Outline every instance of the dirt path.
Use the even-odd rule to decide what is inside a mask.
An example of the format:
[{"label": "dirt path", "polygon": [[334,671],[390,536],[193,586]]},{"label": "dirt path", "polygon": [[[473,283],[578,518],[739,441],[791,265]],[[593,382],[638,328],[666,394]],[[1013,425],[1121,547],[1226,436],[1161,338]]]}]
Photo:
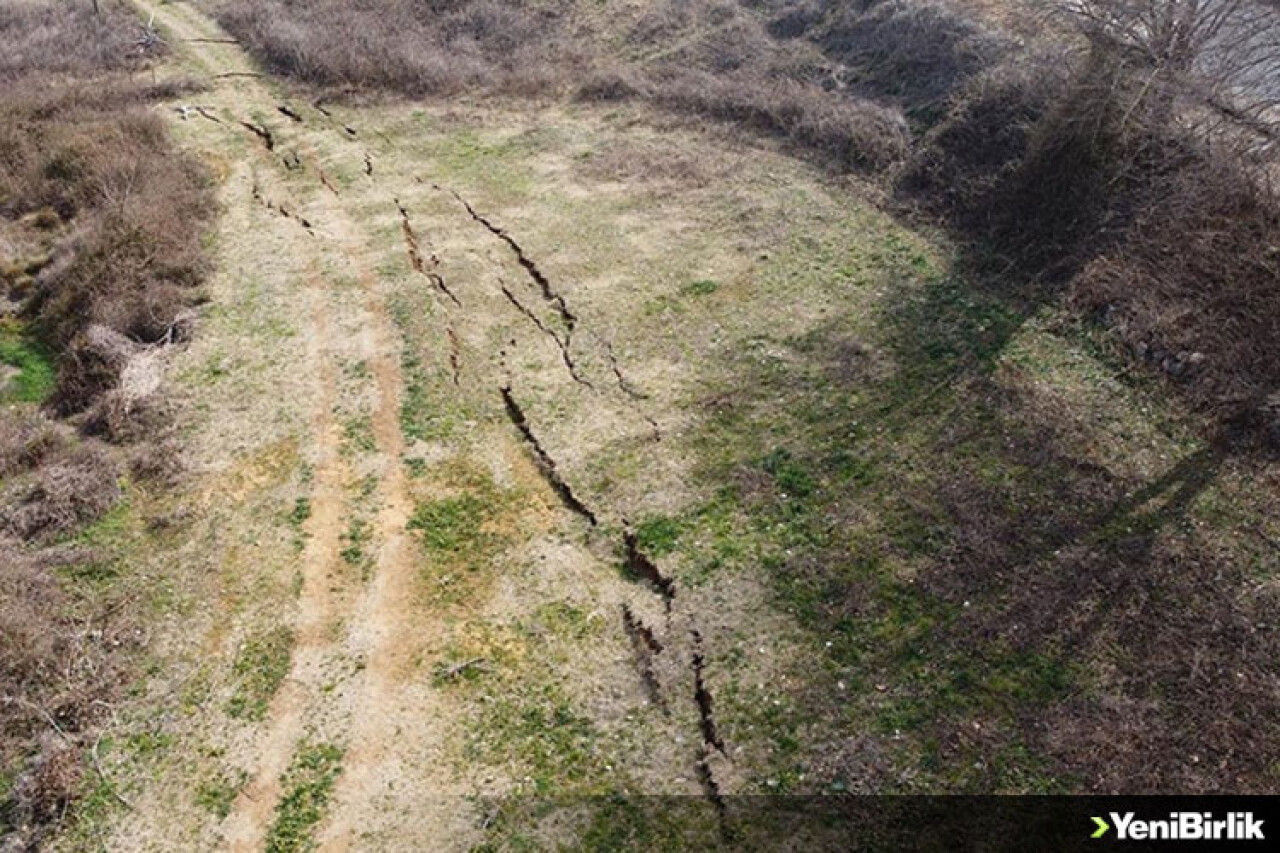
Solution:
[{"label": "dirt path", "polygon": [[[504,775],[504,755],[472,770],[455,766],[459,738],[472,736],[479,705],[426,675],[426,663],[507,623],[521,627],[577,598],[596,632],[591,667],[577,667],[568,684],[553,670],[512,682],[537,697],[568,694],[592,707],[624,742],[641,713],[661,736],[634,769],[651,789],[703,795],[719,808],[718,769],[729,753],[716,730],[699,623],[662,570],[640,549],[621,508],[590,503],[556,458],[571,446],[547,438],[546,396],[570,399],[582,426],[645,447],[663,440],[649,397],[631,380],[608,337],[506,226],[463,187],[439,186],[422,177],[423,164],[365,136],[327,108],[288,102],[257,77],[246,55],[191,4],[136,0],[175,50],[164,70],[204,80],[210,88],[196,97],[204,111],[181,118],[184,138],[212,161],[248,154],[236,164],[252,191],[231,193],[225,203],[270,232],[306,276],[301,375],[313,377],[314,402],[302,451],[311,462],[295,604],[286,619],[294,640],[287,673],[260,718],[233,743],[246,777],[217,826],[215,848],[251,853],[265,849],[289,797],[290,769],[307,744],[336,744],[343,758],[305,835],[325,851],[465,848],[480,838],[494,817],[464,798],[520,790],[533,781]],[[484,574],[519,560],[539,571],[520,589],[494,577],[495,591],[466,613],[424,603],[423,575],[433,570],[408,528],[416,506],[473,492],[474,472],[459,480],[446,472],[459,467],[502,481],[519,502],[488,523],[480,540],[503,537],[511,559],[492,554],[466,571]],[[405,339],[407,311],[442,373],[428,378],[435,406],[463,408],[481,421],[462,433],[442,440],[407,439],[405,353],[425,346]],[[170,816],[160,795],[146,801],[127,838],[163,835],[188,819]],[[405,458],[438,461],[411,482]],[[410,267],[406,279],[388,271],[389,257]],[[202,723],[223,741],[216,712]],[[621,553],[630,578],[617,573]]]},{"label": "dirt path", "polygon": [[318,463],[309,502],[312,514],[306,525],[308,538],[301,560],[302,580],[295,630],[296,637],[290,673],[268,710],[265,735],[260,746],[261,764],[257,777],[243,790],[226,822],[226,835],[230,849],[247,852],[258,848],[279,796],[279,780],[287,767],[309,705],[309,696],[320,678],[321,666],[330,649],[330,624],[333,608],[331,577],[339,559],[341,522],[344,512],[343,485],[348,475],[340,450],[340,435],[334,419],[336,388],[333,366],[323,351],[323,342],[330,339],[332,332],[318,278],[309,288],[313,300],[309,356],[319,368],[318,406],[314,416],[314,433]]},{"label": "dirt path", "polygon": [[[298,236],[296,247],[316,258],[312,266],[341,270],[357,279],[364,294],[360,347],[367,355],[373,388],[371,426],[379,462],[372,502],[380,507],[373,521],[372,540],[378,544],[370,583],[352,609],[349,638],[334,630],[333,576],[339,565],[350,472],[341,452],[341,437],[334,415],[338,402],[332,355],[325,353],[337,332],[329,322],[326,289],[333,281],[318,273],[312,287],[313,303],[308,355],[319,368],[322,384],[314,430],[318,461],[310,503],[307,544],[301,558],[303,580],[295,622],[296,642],[289,674],[260,727],[257,770],[234,803],[222,827],[230,850],[261,850],[281,794],[281,780],[310,720],[317,719],[324,660],[354,648],[368,661],[349,736],[352,746],[344,766],[332,838],[343,839],[350,833],[350,803],[367,796],[372,769],[382,760],[396,729],[388,714],[407,621],[408,587],[414,567],[405,529],[411,508],[401,458],[405,443],[399,428],[400,376],[399,341],[363,248],[372,241],[350,217],[335,192],[313,192],[303,205],[289,200],[276,175],[281,163],[274,151],[276,140],[256,116],[277,115],[281,101],[249,75],[253,66],[235,45],[221,42],[227,36],[188,4],[138,3],[174,44],[182,69],[210,82],[214,89],[205,97],[222,117],[222,126],[207,128],[211,146],[219,145],[218,135],[237,132],[237,125],[260,135],[267,150],[259,152],[263,185],[256,199],[271,211],[294,220],[315,237]],[[317,163],[320,151],[338,137],[330,127],[304,131],[293,143]]]}]

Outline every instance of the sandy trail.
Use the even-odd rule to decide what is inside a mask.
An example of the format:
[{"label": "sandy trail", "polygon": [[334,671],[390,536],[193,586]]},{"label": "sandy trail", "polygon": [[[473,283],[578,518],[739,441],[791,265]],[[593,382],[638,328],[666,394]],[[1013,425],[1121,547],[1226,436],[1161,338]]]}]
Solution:
[{"label": "sandy trail", "polygon": [[[537,498],[527,511],[547,517],[526,529],[527,547],[556,528],[587,532],[535,460],[530,440],[504,418],[499,390],[514,380],[505,342],[545,368],[514,368],[515,396],[530,399],[533,387],[567,388],[596,422],[620,423],[647,444],[658,432],[639,396],[628,387],[610,346],[589,325],[570,351],[569,338],[546,327],[568,310],[520,247],[446,188],[413,187],[417,161],[398,162],[391,145],[370,152],[363,138],[325,110],[284,103],[219,27],[189,4],[136,0],[174,49],[165,70],[198,78],[211,88],[197,97],[219,121],[191,115],[184,130],[208,157],[224,157],[232,141],[248,153],[254,193],[229,200],[286,235],[287,251],[307,268],[306,373],[317,385],[307,448],[315,466],[293,627],[295,640],[288,676],[250,736],[248,778],[219,828],[220,849],[251,853],[265,849],[284,793],[283,781],[300,745],[318,738],[342,746],[344,756],[322,821],[312,833],[321,850],[380,849],[463,848],[482,831],[483,817],[464,798],[477,792],[475,779],[463,780],[448,759],[450,740],[467,721],[421,671],[423,653],[441,646],[452,630],[444,615],[423,607],[415,587],[423,559],[407,527],[423,488],[409,483],[401,405],[405,392],[401,330],[389,308],[392,284],[382,278],[388,232],[406,240],[416,274],[414,298],[434,303],[440,352],[447,352],[456,394],[488,401],[495,414],[485,454]],[[602,554],[579,545],[559,548],[561,581],[589,593],[613,620],[613,657],[582,679],[600,691],[634,680],[619,693],[624,703],[648,703],[631,667],[620,615],[628,603],[652,611],[660,599],[647,585],[624,582]],[[354,518],[367,518],[372,552],[366,582],[353,581],[344,563],[345,527]],[[487,258],[470,280],[446,284],[425,271],[436,250]],[[673,632],[669,688],[688,699],[693,687],[681,630]],[[373,443],[359,460],[351,457],[340,412],[364,411]],[[668,779],[695,779],[693,754],[673,749],[661,774]],[[662,725],[680,727],[696,740],[697,714],[691,704]],[[584,349],[597,374],[594,383],[583,381],[573,361]],[[356,361],[363,371],[355,388],[344,372]],[[356,670],[335,681],[334,671],[353,662]],[[616,509],[602,508],[609,524],[618,524]],[[400,202],[416,193],[411,213]]]},{"label": "sandy trail", "polygon": [[[388,717],[398,669],[404,655],[397,638],[403,636],[414,565],[405,528],[412,507],[400,459],[405,445],[398,421],[401,387],[399,341],[364,249],[371,241],[345,209],[336,192],[314,193],[291,214],[316,230],[318,239],[298,232],[297,251],[315,258],[314,267],[349,271],[363,289],[363,337],[374,388],[371,422],[381,468],[373,501],[380,506],[373,521],[373,541],[378,543],[372,580],[349,614],[333,613],[332,575],[338,566],[346,507],[345,485],[350,473],[342,457],[340,431],[333,415],[338,402],[333,363],[324,350],[335,334],[323,290],[332,284],[318,272],[314,282],[308,352],[323,383],[313,424],[317,458],[306,547],[301,558],[303,581],[296,620],[296,645],[288,678],[272,702],[258,738],[258,766],[222,826],[229,850],[261,850],[281,794],[281,779],[310,720],[317,718],[323,660],[354,646],[369,664],[353,706],[356,710],[329,838],[343,848],[353,820],[351,810],[368,795],[374,768],[386,757],[396,724]],[[173,43],[181,69],[208,82],[213,89],[200,97],[224,114],[223,126],[208,125],[209,146],[255,115],[275,115],[280,101],[256,78],[238,75],[253,71],[252,63],[217,26],[187,4],[165,4],[144,0],[137,5]],[[318,126],[299,130],[296,147],[313,154],[339,137],[329,128]],[[279,158],[263,150],[261,169],[268,181],[280,165]],[[348,616],[353,638],[334,631],[335,618]],[[276,208],[284,206],[268,189],[262,195]]]}]

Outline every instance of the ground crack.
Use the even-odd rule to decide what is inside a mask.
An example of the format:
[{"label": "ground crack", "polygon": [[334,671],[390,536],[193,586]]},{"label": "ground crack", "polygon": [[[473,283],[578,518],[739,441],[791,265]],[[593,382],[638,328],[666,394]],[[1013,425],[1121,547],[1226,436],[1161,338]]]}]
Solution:
[{"label": "ground crack", "polygon": [[450,326],[445,329],[450,343],[450,350],[449,359],[452,371],[452,381],[455,386],[460,386],[461,358],[461,348],[458,336],[453,328]]},{"label": "ground crack", "polygon": [[275,139],[271,131],[264,126],[260,126],[248,121],[241,120],[240,124],[251,132],[260,139],[265,147],[269,151],[274,151],[275,147]]},{"label": "ground crack", "polygon": [[624,532],[624,543],[627,569],[634,575],[649,582],[662,597],[669,614],[676,594],[674,581],[663,574],[656,564],[640,549],[637,534],[629,529]]},{"label": "ground crack", "polygon": [[717,731],[712,704],[712,696],[705,683],[705,659],[702,649],[702,636],[696,628],[690,631],[694,642],[692,657],[692,668],[694,677],[695,691],[694,697],[699,711],[700,725],[704,745],[707,749],[714,748],[723,755],[727,754],[723,743]]},{"label": "ground crack", "polygon": [[401,217],[402,233],[412,268],[429,279],[435,287],[458,307],[462,307],[461,301],[447,286],[442,276],[435,272],[434,268],[440,263],[438,259],[433,253],[430,259],[430,266],[434,269],[428,269],[427,264],[422,255],[416,233],[413,228],[407,209],[396,198],[395,202]]},{"label": "ground crack", "polygon": [[598,338],[603,344],[611,370],[614,375],[620,390],[635,401],[649,400],[649,395],[638,390],[632,386],[623,373],[611,342],[602,338]]},{"label": "ground crack", "polygon": [[520,432],[533,452],[539,469],[545,479],[566,507],[584,519],[593,527],[598,526],[598,519],[594,512],[578,498],[560,474],[553,458],[549,455],[533,432],[526,416],[512,394],[510,386],[502,386],[500,390],[508,417]]},{"label": "ground crack", "polygon": [[549,280],[519,244],[505,231],[480,214],[456,191],[451,191],[453,195],[464,207],[473,220],[480,224],[509,246],[516,256],[517,261],[539,288],[544,299],[553,305],[566,326],[565,346],[569,346],[572,335],[578,319],[568,308],[564,298],[554,289]]},{"label": "ground crack", "polygon": [[699,753],[696,767],[699,779],[705,796],[716,811],[719,820],[721,837],[725,840],[731,840],[733,835],[728,822],[728,813],[726,801],[715,777],[709,761],[709,751],[704,747]]},{"label": "ground crack", "polygon": [[566,340],[561,338],[556,332],[545,325],[532,311],[522,304],[501,279],[499,279],[501,291],[515,308],[528,319],[541,331],[553,340],[561,353],[562,360],[574,381],[594,391],[594,385],[588,380],[581,376],[572,357]]},{"label": "ground crack", "polygon": [[661,686],[654,667],[654,658],[663,652],[663,647],[649,627],[645,625],[633,612],[628,604],[623,603],[622,612],[624,629],[632,643],[641,680],[651,701],[666,713],[669,711],[665,698],[662,694]]},{"label": "ground crack", "polygon": [[252,195],[254,200],[270,211],[284,218],[298,222],[312,237],[316,236],[311,222],[303,216],[292,211],[283,203],[276,203],[265,197],[259,185],[255,182],[252,188]]},{"label": "ground crack", "polygon": [[321,167],[317,166],[317,171],[319,179],[323,186],[336,196],[341,195],[335,186],[334,186],[325,172]]},{"label": "ground crack", "polygon": [[276,110],[296,123],[303,123],[303,117],[287,105],[279,105]]}]

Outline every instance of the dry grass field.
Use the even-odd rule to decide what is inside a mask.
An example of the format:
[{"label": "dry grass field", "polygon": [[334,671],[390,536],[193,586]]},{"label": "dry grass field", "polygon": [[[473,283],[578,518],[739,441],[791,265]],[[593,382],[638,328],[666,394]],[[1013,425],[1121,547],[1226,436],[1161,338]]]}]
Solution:
[{"label": "dry grass field", "polygon": [[[1099,80],[1126,94],[1130,69],[1105,64],[1079,34],[1042,45],[1033,8],[970,3],[620,2],[134,0],[58,16],[33,1],[0,14],[0,38],[56,60],[4,59],[0,242],[12,308],[0,325],[2,634],[1,849],[302,851],[775,849],[772,795],[1274,792],[1279,783],[1277,573],[1280,568],[1279,225],[1261,124],[1212,131],[1230,153],[1206,148],[1189,99],[1104,103]],[[148,19],[160,41],[139,54]]]}]

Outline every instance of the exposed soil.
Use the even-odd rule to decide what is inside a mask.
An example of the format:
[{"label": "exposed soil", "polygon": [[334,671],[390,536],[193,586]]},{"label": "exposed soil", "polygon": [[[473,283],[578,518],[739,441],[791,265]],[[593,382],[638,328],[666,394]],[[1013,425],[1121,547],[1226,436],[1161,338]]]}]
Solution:
[{"label": "exposed soil", "polygon": [[[568,844],[583,826],[527,808],[526,796],[675,795],[694,806],[681,821],[728,848],[742,827],[734,796],[777,793],[1063,790],[1092,764],[1026,719],[1080,720],[1073,711],[1100,694],[1110,710],[1158,705],[1154,687],[1140,703],[1119,673],[1127,653],[1113,635],[1081,626],[1107,612],[1092,598],[1064,629],[1085,635],[1074,663],[1027,627],[1047,618],[974,566],[995,565],[1054,590],[1033,568],[1063,559],[1102,571],[1076,551],[1132,547],[1115,532],[1147,505],[1169,459],[1196,459],[1197,441],[1149,396],[1111,419],[1120,382],[1080,346],[1051,363],[1060,332],[952,296],[945,252],[782,152],[587,106],[533,112],[495,104],[322,102],[270,82],[196,4],[135,0],[176,49],[156,73],[206,81],[201,122],[172,117],[175,136],[217,174],[223,206],[208,320],[172,368],[180,420],[193,446],[192,479],[178,498],[188,519],[140,559],[188,564],[157,637],[154,673],[121,718],[121,730],[163,734],[163,748],[113,764],[132,808],[104,809],[91,834],[110,850],[465,850],[480,844]],[[1056,488],[1116,510],[1081,533],[1064,525],[1008,553],[977,535],[1011,481],[1028,506]],[[655,159],[678,143],[690,152],[681,167],[717,176],[676,191],[663,175],[609,179],[608,152],[647,150]],[[930,369],[962,333],[983,343],[998,331],[1012,354],[978,376]],[[1015,456],[1030,428],[1072,432],[1070,460]],[[321,745],[333,759],[323,783],[299,792],[296,765]],[[1029,423],[1057,394],[1074,400],[1073,414]],[[1059,463],[1072,473],[1067,485],[1018,479]],[[1171,498],[1166,514],[1184,511],[1218,471],[1216,458],[1191,495]],[[283,635],[276,658],[250,654]],[[1240,601],[1264,602],[1259,580]],[[1132,483],[1132,501],[1107,501]]]}]

